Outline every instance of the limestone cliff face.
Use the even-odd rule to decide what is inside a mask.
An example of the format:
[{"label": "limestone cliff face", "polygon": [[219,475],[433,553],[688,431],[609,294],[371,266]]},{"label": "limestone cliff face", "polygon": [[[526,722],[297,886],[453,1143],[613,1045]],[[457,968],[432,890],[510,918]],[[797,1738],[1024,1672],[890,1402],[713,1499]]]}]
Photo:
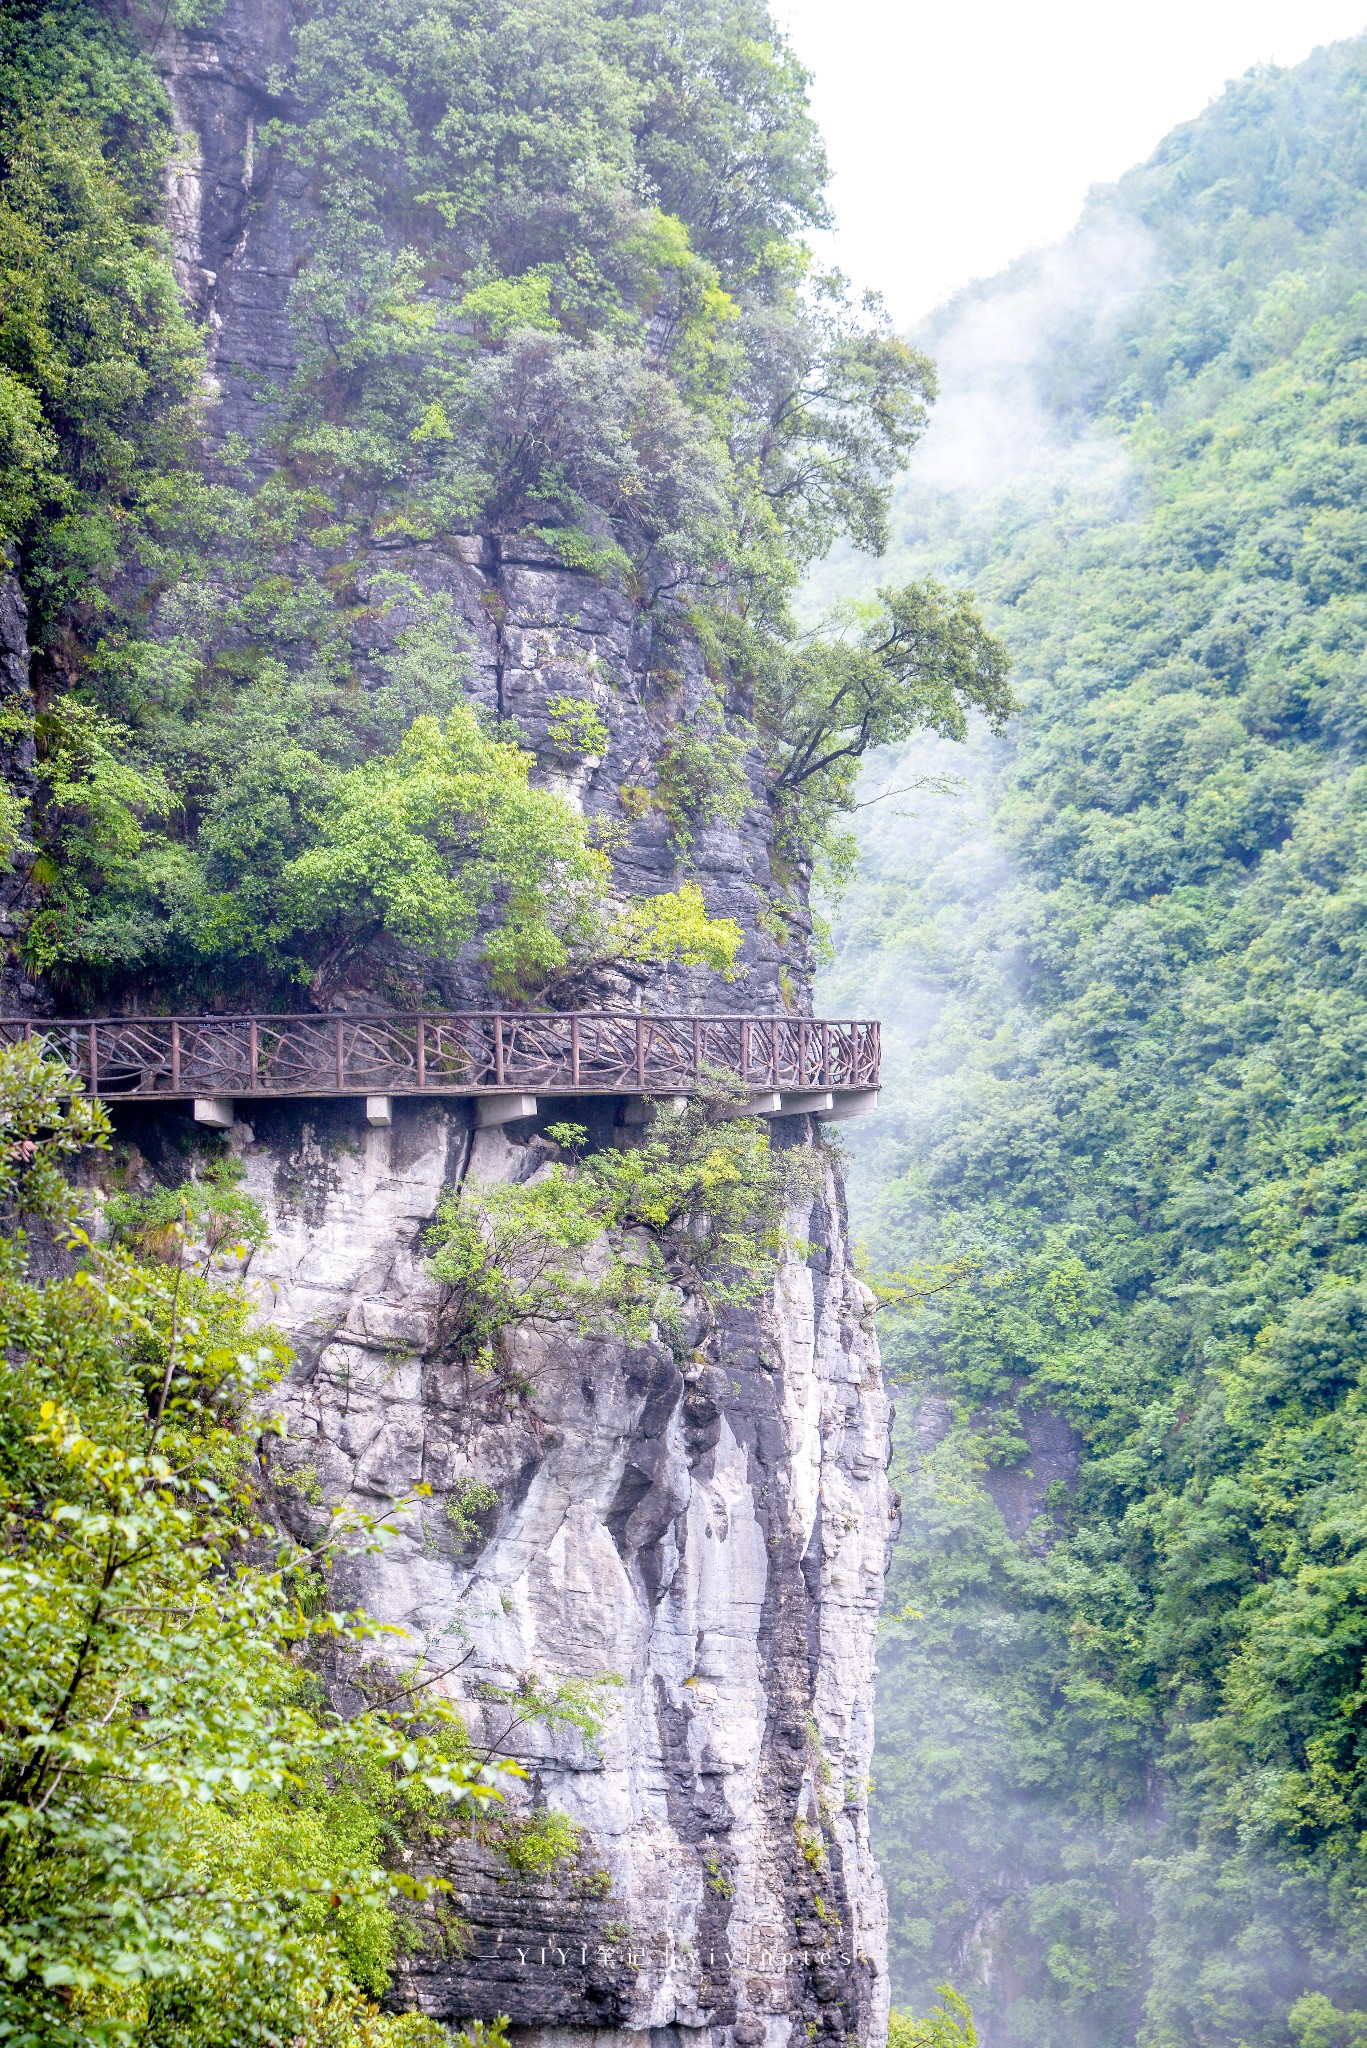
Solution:
[{"label": "limestone cliff face", "polygon": [[[885,2016],[883,1895],[866,1836],[874,1639],[888,1544],[887,1407],[864,1289],[851,1270],[836,1176],[788,1222],[811,1254],[786,1262],[771,1303],[694,1334],[686,1352],[517,1333],[511,1381],[473,1377],[442,1350],[438,1292],[424,1271],[420,1239],[443,1191],[463,1174],[527,1176],[545,1160],[544,1144],[469,1129],[465,1107],[407,1103],[390,1131],[357,1129],[356,1106],[262,1106],[232,1137],[272,1224],[271,1244],[249,1269],[261,1307],[294,1343],[300,1360],[285,1392],[286,1464],[299,1475],[281,1510],[302,1537],[315,1536],[339,1503],[376,1515],[423,1483],[433,1491],[401,1512],[385,1551],[357,1557],[343,1592],[401,1631],[387,1653],[421,1666],[530,1772],[519,1799],[558,1806],[585,1830],[576,1869],[538,1882],[473,1849],[447,1868],[468,1933],[464,1952],[418,1954],[404,1963],[395,1995],[444,2017],[509,2013],[519,2026],[566,2031],[702,2030],[719,2044],[877,2037]],[[478,1692],[609,1674],[598,1738],[515,1718]],[[469,1535],[446,1512],[472,1478],[498,1493]],[[150,1155],[169,1132],[152,1121],[138,1134]],[[801,1119],[779,1136],[804,1143]]]},{"label": "limestone cliff face", "polygon": [[[851,1268],[838,1170],[825,1160],[821,1190],[789,1223],[809,1253],[788,1258],[770,1302],[712,1325],[694,1305],[686,1345],[635,1347],[517,1332],[504,1378],[474,1376],[443,1347],[438,1291],[425,1272],[421,1240],[443,1193],[468,1173],[527,1178],[549,1155],[530,1124],[477,1133],[464,1103],[397,1102],[392,1129],[368,1129],[358,1104],[262,1105],[231,1134],[273,1233],[248,1273],[263,1310],[294,1344],[299,1362],[284,1392],[283,1517],[306,1536],[346,1502],[379,1514],[421,1482],[432,1494],[402,1510],[385,1551],[356,1557],[345,1592],[398,1630],[384,1653],[423,1672],[529,1772],[521,1798],[563,1809],[583,1829],[577,1865],[545,1879],[471,1846],[449,1870],[466,1941],[433,1944],[404,1960],[393,1997],[452,2020],[504,2012],[538,2045],[662,2032],[746,2048],[821,2039],[878,2042],[886,2019],[884,1897],[866,1835],[875,1629],[890,1533],[887,1407],[865,1293]],[[621,803],[708,686],[696,648],[673,625],[521,539],[486,532],[386,553],[372,564],[449,595],[471,651],[470,689],[519,723],[547,778],[620,828],[619,880],[633,892],[673,886],[680,874],[664,820]],[[264,385],[287,379],[294,359],[288,304],[310,202],[296,170],[259,140],[290,43],[284,0],[230,0],[209,27],[157,42],[182,137],[167,200],[182,281],[211,334],[210,447],[230,430],[264,453]],[[618,1005],[769,1012],[804,998],[804,914],[795,912],[782,993],[780,945],[756,921],[772,891],[758,765],[752,810],[739,826],[698,832],[689,859],[713,913],[734,915],[746,932],[743,978],[729,986],[697,973],[608,982],[600,993]],[[480,1692],[608,1674],[600,1736],[515,1717]],[[602,761],[560,760],[549,741],[547,700],[567,688],[596,702],[612,736]],[[118,1118],[151,1175],[183,1174],[186,1119],[123,1107]],[[438,993],[452,1005],[488,1000],[475,966],[437,969]],[[810,1119],[776,1121],[776,1144],[818,1146]],[[371,653],[383,653],[405,625],[401,606],[376,622]],[[471,1479],[496,1492],[496,1503],[452,1519]]]}]

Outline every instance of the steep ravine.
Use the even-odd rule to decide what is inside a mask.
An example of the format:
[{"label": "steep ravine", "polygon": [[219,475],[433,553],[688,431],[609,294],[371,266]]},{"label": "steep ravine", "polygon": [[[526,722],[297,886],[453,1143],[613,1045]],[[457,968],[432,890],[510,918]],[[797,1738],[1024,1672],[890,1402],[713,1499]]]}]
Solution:
[{"label": "steep ravine", "polygon": [[[505,1738],[529,1771],[525,1795],[563,1809],[583,1830],[576,1871],[538,1880],[472,1848],[450,1872],[467,1938],[405,1957],[391,1999],[453,2020],[506,2012],[528,2041],[678,2029],[722,2045],[881,2038],[886,2014],[885,1901],[866,1835],[874,1636],[889,1543],[888,1412],[866,1293],[851,1268],[838,1166],[827,1160],[821,1192],[788,1220],[806,1255],[788,1257],[771,1303],[711,1326],[693,1309],[686,1351],[519,1335],[516,1392],[474,1377],[447,1356],[421,1242],[443,1192],[466,1173],[527,1177],[548,1155],[532,1123],[475,1133],[467,1104],[397,1102],[392,1129],[368,1128],[359,1102],[260,1106],[229,1137],[272,1228],[248,1275],[261,1306],[299,1354],[282,1401],[296,1486],[281,1493],[281,1514],[305,1533],[345,1503],[375,1514],[422,1482],[432,1495],[404,1512],[385,1551],[360,1558],[345,1593],[400,1630],[383,1652],[488,1716],[487,1739],[502,1741],[507,1712],[478,1706],[478,1687],[612,1676],[600,1740],[530,1722]],[[711,685],[689,637],[528,541],[485,532],[386,550],[356,568],[357,585],[390,568],[449,598],[470,650],[469,690],[519,725],[549,780],[622,828],[616,858],[623,887],[647,894],[679,879],[678,855],[659,812],[633,817],[620,799]],[[230,0],[211,26],[158,40],[147,25],[182,131],[167,201],[181,282],[212,336],[205,426],[211,451],[231,432],[268,464],[266,384],[284,382],[293,364],[288,302],[309,202],[298,174],[260,138],[290,28],[280,0]],[[807,1000],[802,913],[787,957],[757,921],[772,891],[757,767],[755,805],[739,826],[698,829],[687,874],[745,930],[744,974],[730,985],[696,971],[603,981],[604,1002],[764,1013]],[[118,1109],[136,1186],[184,1172],[187,1116]],[[567,765],[549,745],[546,702],[568,686],[592,697],[612,735],[603,759]],[[472,1476],[498,1493],[468,1539],[446,1510]],[[478,970],[455,962],[435,991],[450,1005],[488,1001]],[[4,688],[22,683],[20,620],[4,613]],[[374,653],[390,649],[405,626],[403,606],[375,607]],[[811,1119],[775,1122],[777,1145],[819,1145]],[[334,1002],[375,1002],[374,987],[341,987]],[[390,1001],[410,967],[390,960]]]}]

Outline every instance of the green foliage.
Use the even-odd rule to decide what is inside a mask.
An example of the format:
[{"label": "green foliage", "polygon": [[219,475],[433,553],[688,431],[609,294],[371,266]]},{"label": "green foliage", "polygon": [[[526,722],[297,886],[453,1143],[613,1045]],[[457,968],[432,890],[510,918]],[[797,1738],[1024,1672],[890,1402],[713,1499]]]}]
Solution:
[{"label": "green foliage", "polygon": [[760,1120],[717,1116],[729,1103],[702,1095],[680,1109],[659,1107],[639,1146],[583,1154],[584,1130],[576,1125],[556,1125],[548,1134],[568,1157],[551,1160],[524,1182],[465,1183],[444,1203],[429,1239],[432,1272],[445,1288],[441,1325],[447,1341],[466,1358],[492,1367],[501,1333],[516,1324],[611,1334],[634,1344],[676,1331],[681,1294],[712,1305],[753,1305],[767,1292],[785,1246],[781,1217],[786,1201],[801,1190],[805,1165],[798,1155],[775,1156]]},{"label": "green foliage", "polygon": [[1367,2012],[1338,2010],[1322,1993],[1310,1993],[1297,2000],[1290,2010],[1288,2018],[1292,2036],[1300,2048],[1360,2048],[1367,2035]]},{"label": "green foliage", "polygon": [[503,1687],[487,1681],[479,1686],[479,1698],[505,1707],[508,1716],[498,1739],[498,1753],[510,1753],[518,1728],[530,1722],[539,1722],[549,1729],[575,1729],[587,1744],[596,1743],[601,1735],[607,1711],[606,1695],[622,1685],[621,1677],[610,1672],[590,1678],[567,1678],[547,1684],[533,1672],[523,1673],[514,1685]]},{"label": "green foliage", "polygon": [[[678,960],[730,973],[742,937],[733,921],[710,919],[696,886],[619,909],[609,895],[610,865],[581,814],[563,798],[531,783],[532,755],[490,726],[460,694],[461,655],[447,606],[421,599],[404,581],[392,578],[384,593],[412,618],[397,654],[384,661],[370,719],[377,738],[391,721],[403,731],[396,747],[348,770],[320,750],[328,735],[314,727],[309,748],[284,741],[274,715],[262,707],[262,752],[230,765],[215,743],[203,745],[202,772],[219,783],[192,848],[159,833],[153,820],[175,808],[166,777],[123,758],[110,720],[71,698],[40,723],[48,831],[60,819],[67,863],[29,931],[26,954],[34,966],[56,971],[79,960],[125,971],[140,962],[208,977],[215,963],[236,962],[238,974],[309,979],[320,1001],[383,940],[449,957],[477,940],[493,987],[510,998],[568,989],[601,966]],[[279,690],[279,674],[268,665],[261,674],[262,693]],[[225,752],[241,735],[231,725],[221,734]],[[445,711],[417,711],[425,697]]]},{"label": "green foliage", "polygon": [[746,769],[747,741],[729,726],[720,694],[714,688],[674,729],[658,757],[654,799],[669,820],[676,844],[687,850],[695,827],[705,824],[739,825],[752,800]]},{"label": "green foliage", "polygon": [[186,463],[199,352],[197,339],[181,308],[159,233],[149,223],[170,128],[158,85],[127,31],[96,9],[61,0],[53,8],[9,11],[0,64],[0,548],[17,554],[38,628],[50,628],[72,605],[92,602],[103,579],[120,564]]},{"label": "green foliage", "polygon": [[561,694],[547,700],[549,736],[554,746],[568,756],[602,756],[608,746],[609,732],[602,716],[589,701]]},{"label": "green foliage", "polygon": [[[891,1892],[898,1993],[918,2002],[947,1970],[992,1975],[974,2003],[1000,2042],[1261,2048],[1353,2036],[1367,2001],[1367,1757],[1363,1757],[1364,1369],[1362,945],[1367,529],[1363,509],[1362,136],[1367,52],[1352,42],[1290,74],[1249,77],[1099,205],[1109,235],[1138,220],[1157,238],[1156,282],[1090,333],[1061,316],[1042,363],[1065,446],[1057,466],[983,501],[910,503],[907,523],[933,541],[912,563],[969,578],[1018,659],[1024,712],[1012,750],[990,763],[982,811],[929,846],[920,827],[864,833],[869,874],[844,911],[839,956],[845,987],[919,990],[938,1021],[928,1046],[913,1019],[893,1064],[893,1115],[866,1142],[862,1232],[889,1266],[964,1278],[907,1306],[886,1340],[898,1376],[945,1399],[946,1438],[929,1456],[902,1423],[903,1515],[882,1664],[875,1818]],[[1041,1510],[1026,1542],[1013,1540],[1024,1496],[1024,1455]]]},{"label": "green foliage", "polygon": [[[382,2020],[364,1994],[385,1989],[396,1940],[393,1902],[424,1891],[382,1864],[385,1841],[420,1815],[431,1826],[458,1803],[497,1795],[451,1710],[406,1700],[341,1719],[328,1710],[310,1666],[342,1655],[354,1668],[374,1632],[361,1614],[319,1611],[329,1551],[301,1554],[264,1527],[253,1492],[254,1403],[284,1360],[280,1345],[248,1336],[245,1301],[188,1269],[89,1242],[65,1171],[87,1147],[107,1142],[105,1112],[61,1093],[64,1076],[22,1045],[0,1053],[0,1196],[11,1228],[0,1251],[0,1807],[0,2030],[15,2043],[238,2045],[281,2034],[309,2048],[416,2048],[438,2038],[427,2022]],[[54,1237],[66,1256],[32,1261],[23,1218]]]},{"label": "green foliage", "polygon": [[240,1161],[226,1152],[196,1163],[188,1180],[177,1187],[162,1188],[151,1196],[117,1195],[105,1204],[104,1219],[114,1240],[177,1263],[188,1254],[202,1262],[202,1275],[208,1278],[217,1257],[225,1248],[238,1258],[267,1242],[267,1221],[259,1203],[239,1190],[244,1171]]},{"label": "green foliage", "polygon": [[[590,506],[652,585],[670,553],[686,566],[764,552],[746,530],[771,525],[820,552],[815,526],[852,517],[876,525],[891,465],[919,431],[929,368],[889,335],[875,308],[851,309],[837,279],[804,287],[805,258],[791,233],[824,217],[821,152],[804,102],[804,79],[763,8],[592,5],[589,0],[408,0],[382,17],[352,1],[315,13],[300,30],[294,85],[314,116],[288,142],[328,195],[329,214],[295,304],[308,352],[304,379],[292,397],[292,440],[301,457],[356,447],[376,484],[437,507],[517,518],[553,512],[571,529]],[[435,249],[451,282],[455,319],[419,268]],[[401,219],[407,244],[396,250],[388,226]]]},{"label": "green foliage", "polygon": [[321,942],[322,960],[314,981],[323,986],[366,944],[387,930],[402,943],[451,958],[471,939],[500,884],[506,896],[484,946],[494,986],[507,994],[535,986],[563,968],[576,930],[607,889],[607,859],[591,846],[581,816],[563,799],[530,786],[531,757],[514,743],[488,734],[472,707],[460,703],[441,721],[422,717],[412,724],[394,755],[342,773],[325,795],[312,844],[282,871],[278,929],[283,939],[309,935]]},{"label": "green foliage", "polygon": [[566,567],[583,571],[606,583],[618,578],[631,587],[636,587],[635,569],[630,556],[615,542],[604,542],[575,527],[551,527],[537,530],[537,535],[551,548]]},{"label": "green foliage", "polygon": [[976,2048],[977,2036],[970,2006],[951,1986],[942,1985],[937,1988],[938,2003],[919,2019],[895,2009],[889,2015],[888,2048]]},{"label": "green foliage", "polygon": [[475,2020],[448,2037],[450,2048],[507,2048],[507,2030],[510,2023],[507,2015],[500,2015],[493,2022],[487,2023],[481,2020]]},{"label": "green foliage", "polygon": [[525,1816],[496,1824],[501,1828],[498,1846],[511,1867],[522,1875],[535,1878],[557,1871],[562,1865],[575,1861],[579,1853],[581,1830],[560,1810],[541,1806]]},{"label": "green foliage", "polygon": [[462,1542],[474,1542],[482,1534],[480,1518],[498,1505],[499,1495],[489,1483],[469,1478],[460,1482],[448,1497],[446,1504],[446,1515],[455,1527]]},{"label": "green foliage", "polygon": [[1006,680],[1010,661],[1004,641],[987,631],[967,590],[951,596],[936,583],[922,578],[903,587],[882,587],[873,601],[847,604],[824,631],[763,665],[756,695],[756,723],[766,752],[771,799],[787,837],[801,847],[821,843],[835,814],[850,808],[860,762],[870,749],[900,741],[919,731],[962,740],[970,711],[982,712],[999,732],[1014,706]]},{"label": "green foliage", "polygon": [[671,963],[709,968],[729,981],[737,977],[736,961],[745,936],[736,920],[710,917],[699,885],[685,882],[679,889],[632,900],[618,910],[606,896],[583,903],[562,951],[560,972],[549,972],[537,991],[540,1000],[560,1001],[592,985],[592,978],[604,968],[639,969]]}]

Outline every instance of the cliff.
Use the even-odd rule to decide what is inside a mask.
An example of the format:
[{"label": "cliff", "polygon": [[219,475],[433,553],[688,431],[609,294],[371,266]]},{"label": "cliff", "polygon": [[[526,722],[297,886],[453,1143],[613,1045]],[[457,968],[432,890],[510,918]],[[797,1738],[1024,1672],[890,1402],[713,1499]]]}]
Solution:
[{"label": "cliff", "polygon": [[[757,1312],[687,1310],[684,1346],[514,1336],[507,1373],[483,1377],[450,1357],[421,1241],[442,1196],[468,1174],[526,1180],[550,1154],[532,1124],[475,1132],[467,1105],[399,1102],[392,1129],[365,1126],[358,1103],[264,1105],[230,1135],[272,1233],[248,1270],[257,1301],[298,1353],[284,1396],[282,1518],[307,1537],[347,1504],[375,1514],[422,1484],[382,1552],[359,1559],[344,1593],[397,1630],[384,1654],[464,1702],[488,1741],[525,1764],[524,1802],[560,1808],[582,1830],[572,1873],[523,1871],[472,1843],[446,1871],[465,1936],[404,1956],[391,2000],[452,2020],[506,2013],[528,2041],[676,2029],[746,2048],[821,2037],[878,2041],[886,2020],[884,1901],[866,1834],[874,1637],[889,1539],[888,1417],[866,1292],[852,1271],[838,1169],[809,1118],[775,1120],[774,1143],[819,1150],[822,1184],[787,1220],[805,1255],[788,1254],[772,1299]],[[546,782],[616,827],[615,874],[624,892],[649,894],[677,880],[679,853],[660,812],[633,807],[629,793],[712,687],[699,647],[665,606],[652,611],[530,539],[494,527],[407,544],[387,542],[350,567],[357,586],[394,569],[450,602],[471,656],[466,687],[488,708],[516,720]],[[211,340],[204,417],[210,474],[229,437],[265,473],[273,402],[296,360],[288,303],[311,199],[302,175],[268,139],[291,30],[280,0],[233,0],[207,27],[183,32],[142,24],[174,106],[180,142],[167,193],[179,278]],[[791,913],[782,943],[759,922],[773,891],[759,765],[750,761],[751,808],[738,822],[699,826],[688,854],[711,911],[743,927],[742,976],[728,984],[697,969],[606,974],[599,993],[617,1004],[764,1012],[805,1003],[806,912]],[[184,1174],[186,1119],[124,1107],[117,1112],[135,1188]],[[605,1679],[599,1733],[525,1717],[489,1696]],[[610,735],[601,756],[567,761],[552,742],[548,703],[567,689],[599,710]],[[463,960],[423,969],[446,1004],[488,1002],[480,969]],[[409,615],[401,603],[370,612],[361,667],[395,648]],[[334,1003],[375,1001],[373,979],[332,991]],[[474,1480],[488,1506],[452,1518]],[[402,984],[413,964],[392,949],[384,970]]]}]

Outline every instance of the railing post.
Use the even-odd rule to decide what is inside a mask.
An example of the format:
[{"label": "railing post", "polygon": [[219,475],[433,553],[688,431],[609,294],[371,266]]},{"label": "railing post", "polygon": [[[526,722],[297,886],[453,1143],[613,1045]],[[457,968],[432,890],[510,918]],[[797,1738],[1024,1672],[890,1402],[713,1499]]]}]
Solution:
[{"label": "railing post", "polygon": [[97,1027],[93,1022],[89,1025],[88,1034],[89,1081],[89,1092],[93,1095],[98,1093],[99,1081],[99,1069]]},{"label": "railing post", "polygon": [[581,1066],[580,1043],[580,1019],[576,1012],[571,1016],[570,1025],[571,1058],[572,1072],[572,1085],[577,1089],[580,1084]]},{"label": "railing post", "polygon": [[770,1019],[770,1046],[771,1064],[770,1085],[775,1088],[780,1086],[779,1051],[779,1034],[778,1019]]},{"label": "railing post", "polygon": [[806,1018],[799,1021],[799,1086],[805,1088],[811,1085],[808,1072],[809,1048],[809,1028]]},{"label": "railing post", "polygon": [[501,1087],[505,1080],[505,1060],[503,1034],[503,1018],[500,1012],[495,1018],[495,1075],[497,1084]]},{"label": "railing post", "polygon": [[417,1085],[420,1091],[425,1087],[426,1071],[426,1054],[425,1019],[420,1017],[417,1024],[416,1065]]},{"label": "railing post", "polygon": [[646,1074],[645,1057],[645,1020],[638,1012],[636,1019],[636,1075],[638,1087],[644,1092]]},{"label": "railing post", "polygon": [[821,1068],[818,1077],[818,1087],[824,1090],[833,1086],[833,1077],[831,1070],[830,1028],[828,1023],[823,1022],[821,1026]]},{"label": "railing post", "polygon": [[171,1053],[172,1093],[178,1095],[180,1091],[181,1073],[181,1030],[179,1019],[171,1021]]},{"label": "railing post", "polygon": [[343,1092],[345,1080],[344,1021],[339,1017],[335,1024],[335,1052],[336,1086],[338,1092]]},{"label": "railing post", "polygon": [[701,1083],[702,1047],[702,1040],[701,1021],[696,1016],[693,1020],[693,1066],[695,1082]]},{"label": "railing post", "polygon": [[740,1026],[740,1077],[743,1083],[749,1083],[750,1047],[750,1028],[748,1020],[742,1019]]},{"label": "railing post", "polygon": [[249,1028],[249,1091],[255,1093],[258,1087],[259,1049],[259,1030],[258,1019],[252,1018]]}]

